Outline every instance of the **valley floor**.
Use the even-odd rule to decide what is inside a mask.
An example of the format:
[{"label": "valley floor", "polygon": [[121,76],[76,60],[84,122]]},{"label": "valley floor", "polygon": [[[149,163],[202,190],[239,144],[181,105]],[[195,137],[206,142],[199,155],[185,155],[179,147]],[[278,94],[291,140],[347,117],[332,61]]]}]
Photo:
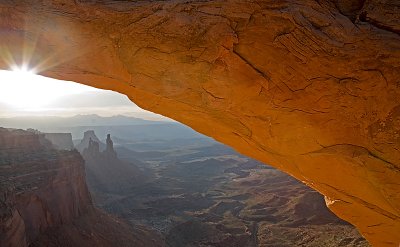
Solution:
[{"label": "valley floor", "polygon": [[322,196],[308,187],[280,171],[238,154],[229,148],[216,143],[187,146],[183,145],[178,148],[169,149],[158,141],[152,150],[150,140],[146,145],[146,150],[132,151],[129,145],[121,145],[116,149],[120,158],[134,166],[142,173],[141,177],[146,179],[138,179],[120,193],[110,193],[92,187],[95,203],[108,212],[129,220],[134,225],[142,225],[157,231],[163,238],[166,246],[176,247],[201,246],[236,246],[241,247],[274,246],[369,246],[353,226],[341,220],[327,209]]}]

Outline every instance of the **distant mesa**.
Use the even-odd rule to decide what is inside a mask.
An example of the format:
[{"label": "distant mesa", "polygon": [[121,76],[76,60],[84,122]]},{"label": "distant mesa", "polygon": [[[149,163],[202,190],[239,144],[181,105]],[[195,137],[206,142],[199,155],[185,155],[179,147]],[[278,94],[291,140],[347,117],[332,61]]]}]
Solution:
[{"label": "distant mesa", "polygon": [[[12,152],[16,150],[29,151],[33,151],[43,149],[72,150],[74,146],[66,144],[69,142],[72,144],[72,138],[70,135],[62,138],[58,138],[58,142],[55,137],[54,143],[46,138],[46,133],[43,133],[37,130],[31,129],[26,130],[14,129],[0,128],[0,133],[1,137],[0,142],[0,149],[7,150],[8,152]],[[57,145],[61,145],[64,142],[63,146],[69,146],[65,148],[62,148]]]},{"label": "distant mesa", "polygon": [[112,192],[119,193],[123,191],[128,191],[137,184],[144,181],[145,177],[146,177],[140,169],[134,164],[123,161],[118,158],[111,139],[111,135],[107,134],[106,144],[99,141],[94,131],[86,131],[80,145],[77,149],[81,149],[83,145],[86,145],[81,153],[85,161],[86,175],[87,181],[90,191],[95,191],[99,193],[93,193],[95,201],[101,200],[101,197],[95,197],[99,194]]},{"label": "distant mesa", "polygon": [[102,143],[96,135],[94,131],[93,130],[89,130],[84,133],[84,137],[81,141],[76,147],[76,148],[84,157],[89,158],[97,158],[97,156],[102,156],[102,158],[109,160],[113,160],[113,159],[117,160],[117,154],[114,148],[114,145],[110,134],[107,134],[106,144]]},{"label": "distant mesa", "polygon": [[[102,143],[98,138],[93,130],[89,130],[91,131],[87,131],[84,133],[84,137],[82,140],[79,145],[81,145],[83,145],[87,143],[87,145],[81,152],[84,157],[88,159],[97,159],[102,158],[108,160],[114,160],[112,159],[118,160],[116,151],[114,149],[113,142],[111,138],[110,134],[107,134],[106,144]],[[100,146],[105,146],[105,150],[103,147],[104,152],[103,150],[102,152]],[[79,146],[79,149],[77,147],[78,151],[81,147]]]},{"label": "distant mesa", "polygon": [[84,148],[84,153],[85,153],[90,156],[96,156],[100,154],[99,143],[100,142],[93,141],[91,137],[89,140],[89,142],[88,146],[85,150]]},{"label": "distant mesa", "polygon": [[74,147],[72,139],[72,134],[70,133],[44,133],[44,137],[51,142],[56,149],[63,150],[70,150],[74,149]]},{"label": "distant mesa", "polygon": [[72,139],[72,134],[70,133],[44,133],[40,131],[35,129],[30,128],[25,132],[35,134],[39,138],[39,142],[44,146],[46,146],[49,148],[60,150],[73,150],[74,148],[73,142]]},{"label": "distant mesa", "polygon": [[90,140],[91,140],[98,143],[99,147],[99,150],[104,150],[106,147],[106,145],[100,141],[98,137],[96,135],[94,130],[89,130],[84,132],[84,136],[80,143],[75,146],[76,149],[81,153],[83,153],[84,149],[88,148]]}]

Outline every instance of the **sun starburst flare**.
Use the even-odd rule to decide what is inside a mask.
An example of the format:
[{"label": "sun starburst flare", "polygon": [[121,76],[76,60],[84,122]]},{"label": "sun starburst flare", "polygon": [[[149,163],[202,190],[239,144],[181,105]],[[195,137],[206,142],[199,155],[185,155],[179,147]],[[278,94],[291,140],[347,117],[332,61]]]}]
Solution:
[{"label": "sun starburst flare", "polygon": [[37,75],[26,67],[14,67],[12,71],[4,71],[0,70],[0,102],[16,108],[35,111],[49,104],[59,98],[67,95],[83,93],[83,92],[97,90],[94,88],[72,82],[56,80]]}]

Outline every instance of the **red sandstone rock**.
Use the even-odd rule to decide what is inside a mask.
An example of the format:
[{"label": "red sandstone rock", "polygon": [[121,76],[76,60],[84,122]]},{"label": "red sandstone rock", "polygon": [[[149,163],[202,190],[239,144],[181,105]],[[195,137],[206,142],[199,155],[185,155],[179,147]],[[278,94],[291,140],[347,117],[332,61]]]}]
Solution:
[{"label": "red sandstone rock", "polygon": [[[3,130],[0,134],[0,139],[5,140],[0,147],[1,152],[0,177],[1,175],[2,209],[7,212],[0,223],[0,228],[4,234],[1,238],[2,246],[25,246],[30,244],[43,232],[48,228],[70,223],[74,219],[86,213],[91,204],[91,198],[86,185],[83,159],[77,151],[61,152],[44,147],[40,142],[40,136],[34,133],[20,130]],[[12,146],[12,152],[8,147]]]},{"label": "red sandstone rock", "polygon": [[[58,151],[41,145],[39,135],[34,133],[20,130],[10,130],[0,129],[0,180],[0,247],[50,246],[102,246],[106,247],[117,246],[131,246],[137,244],[141,246],[159,246],[160,241],[157,236],[145,229],[137,230],[130,227],[125,223],[108,215],[93,207],[86,183],[84,161],[80,154],[76,151]],[[81,236],[85,234],[90,234],[89,238]],[[7,147],[12,147],[11,151]]]},{"label": "red sandstone rock", "polygon": [[0,222],[0,228],[1,232],[0,245],[4,246],[27,247],[28,246],[26,238],[26,232],[25,225],[24,221],[18,211],[14,209],[14,210],[10,209],[11,213],[8,217],[2,218]]}]

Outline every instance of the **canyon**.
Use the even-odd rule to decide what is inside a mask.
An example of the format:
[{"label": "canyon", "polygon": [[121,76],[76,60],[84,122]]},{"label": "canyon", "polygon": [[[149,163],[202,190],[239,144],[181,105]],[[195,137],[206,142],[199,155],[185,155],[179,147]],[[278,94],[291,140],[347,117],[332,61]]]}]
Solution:
[{"label": "canyon", "polygon": [[[166,140],[161,138],[151,140],[147,139],[145,146],[140,138],[120,140],[128,137],[127,132],[122,136],[113,136],[115,147],[108,134],[104,144],[93,140],[99,140],[94,131],[86,131],[80,143],[89,142],[88,146],[82,153],[85,163],[88,186],[96,206],[133,224],[143,225],[158,233],[162,238],[164,245],[174,247],[199,246],[210,246],[229,247],[233,246],[262,247],[320,246],[331,247],[341,246],[366,247],[370,245],[361,237],[354,227],[341,220],[328,210],[321,195],[292,178],[269,166],[248,158],[219,143],[191,138],[186,141],[192,145],[180,143],[175,139]],[[152,125],[154,130],[160,127]]]},{"label": "canyon", "polygon": [[[0,208],[0,246],[11,247],[28,246],[32,247],[51,246],[65,247],[82,246],[152,246],[233,246],[268,246],[349,246],[368,247],[366,240],[362,238],[354,227],[336,217],[326,207],[321,195],[290,177],[266,165],[239,154],[230,148],[192,132],[184,139],[180,136],[168,136],[149,139],[145,137],[130,139],[129,131],[116,131],[123,136],[115,137],[115,143],[109,134],[101,141],[93,130],[86,131],[81,140],[72,138],[70,133],[44,133],[34,129],[25,130],[0,128],[0,183],[1,187]],[[74,143],[78,146],[88,145],[81,151],[82,156],[68,145],[63,149],[48,140],[45,136],[50,136],[57,144]],[[162,123],[147,126],[149,133],[155,133]]]},{"label": "canyon", "polygon": [[348,0],[216,1],[123,1],[101,0],[87,1],[41,0],[33,4],[29,1],[1,1],[0,6],[1,55],[0,68],[9,70],[14,63],[22,64],[27,51],[31,51],[29,65],[43,75],[121,92],[143,108],[170,117],[247,155],[282,170],[323,194],[328,207],[340,217],[356,226],[364,237],[374,246],[397,246],[400,242],[400,170],[400,72],[400,17],[400,1],[372,0],[368,1]]},{"label": "canyon", "polygon": [[64,247],[71,246],[131,246],[135,244],[142,246],[160,246],[157,239],[157,235],[150,232],[144,228],[133,228],[122,221],[94,207],[86,183],[84,161],[77,151],[56,150],[48,141],[45,146],[41,142],[43,135],[34,132],[12,129],[0,128],[0,246],[15,247],[33,246],[37,247],[46,246],[60,246]]},{"label": "canyon", "polygon": [[[85,162],[86,176],[88,185],[94,196],[104,193],[111,193],[120,194],[130,190],[134,190],[135,186],[142,183],[146,180],[146,175],[136,166],[127,162],[124,162],[117,158],[117,154],[114,150],[110,135],[108,135],[106,144],[102,143],[97,137],[93,131],[86,131],[81,143],[89,143],[81,152]],[[100,146],[102,146],[101,151],[100,150]]]}]

